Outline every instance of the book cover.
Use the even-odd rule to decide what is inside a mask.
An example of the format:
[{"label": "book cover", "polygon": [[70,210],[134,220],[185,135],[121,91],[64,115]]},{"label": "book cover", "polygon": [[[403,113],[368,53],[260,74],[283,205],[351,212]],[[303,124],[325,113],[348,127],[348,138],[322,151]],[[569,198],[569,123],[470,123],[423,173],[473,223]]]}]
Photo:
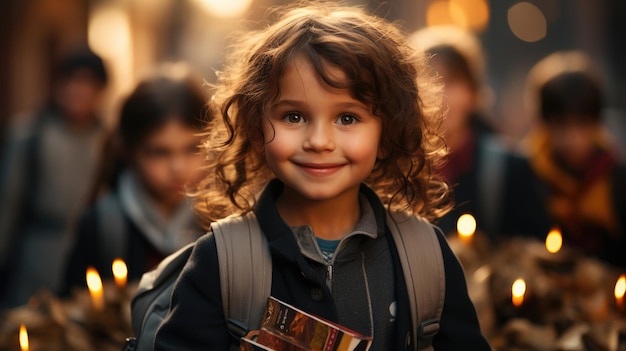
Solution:
[{"label": "book cover", "polygon": [[337,324],[303,311],[293,306],[283,302],[273,297],[269,297],[268,301],[261,324],[261,331],[278,335],[287,340],[291,343],[297,345],[305,350],[320,351],[365,351],[369,350],[372,341],[372,337],[363,335]]},{"label": "book cover", "polygon": [[240,339],[240,346],[239,351],[275,351],[275,350],[271,348],[261,344],[253,340],[246,337],[244,337]]},{"label": "book cover", "polygon": [[273,350],[280,351],[309,351],[312,349],[292,338],[286,337],[278,333],[275,333],[270,330],[266,329],[259,330],[256,342],[269,348]]},{"label": "book cover", "polygon": [[271,331],[264,329],[259,330],[255,330],[249,333],[245,337],[241,338],[239,351],[309,351],[310,349],[294,343],[285,337],[271,332]]}]

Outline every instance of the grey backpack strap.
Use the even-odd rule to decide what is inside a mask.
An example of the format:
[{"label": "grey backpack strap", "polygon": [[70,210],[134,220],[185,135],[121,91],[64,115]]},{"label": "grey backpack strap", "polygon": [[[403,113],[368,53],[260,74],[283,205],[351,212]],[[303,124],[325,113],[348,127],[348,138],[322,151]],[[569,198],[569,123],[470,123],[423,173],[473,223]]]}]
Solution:
[{"label": "grey backpack strap", "polygon": [[96,202],[97,224],[97,239],[100,246],[103,259],[107,261],[111,262],[116,258],[121,257],[126,253],[127,247],[127,225],[125,217],[123,213],[117,197],[111,193]]},{"label": "grey backpack strap", "polygon": [[141,278],[131,304],[131,318],[134,335],[138,338],[135,350],[153,350],[153,346],[154,337],[159,326],[166,316],[170,306],[170,299],[175,282],[192,252],[195,243],[190,243],[162,260],[154,270],[144,273]]},{"label": "grey backpack strap", "polygon": [[233,216],[214,222],[211,226],[216,242],[219,265],[221,290],[225,317],[243,323],[243,327],[249,330],[258,329],[267,300],[271,292],[272,266],[271,258],[267,241],[260,228],[254,212],[250,212],[243,216]]},{"label": "grey backpack strap", "polygon": [[414,343],[414,350],[433,350],[432,345],[433,338],[439,330],[439,323],[443,309],[445,294],[445,269],[440,245],[433,227],[429,222],[416,216],[409,216],[398,212],[387,216],[387,222],[397,248],[407,287],[411,312]]}]

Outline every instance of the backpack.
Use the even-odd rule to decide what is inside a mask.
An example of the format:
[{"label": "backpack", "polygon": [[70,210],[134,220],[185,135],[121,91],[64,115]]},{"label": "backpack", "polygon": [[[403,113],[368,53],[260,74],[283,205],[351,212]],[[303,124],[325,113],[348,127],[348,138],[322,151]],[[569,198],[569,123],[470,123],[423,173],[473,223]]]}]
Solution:
[{"label": "backpack", "polygon": [[[215,237],[217,248],[224,314],[228,319],[228,327],[230,334],[238,338],[259,326],[263,310],[271,291],[272,268],[269,248],[253,211],[243,216],[231,216],[213,223],[209,234]],[[395,213],[387,216],[387,223],[397,248],[408,291],[413,329],[414,350],[432,350],[432,341],[439,329],[445,294],[445,273],[441,248],[432,225],[416,216]],[[167,257],[153,270],[143,275],[131,304],[132,325],[135,338],[128,338],[124,351],[152,350],[156,331],[169,311],[171,293],[175,282],[193,249],[193,242]]]}]

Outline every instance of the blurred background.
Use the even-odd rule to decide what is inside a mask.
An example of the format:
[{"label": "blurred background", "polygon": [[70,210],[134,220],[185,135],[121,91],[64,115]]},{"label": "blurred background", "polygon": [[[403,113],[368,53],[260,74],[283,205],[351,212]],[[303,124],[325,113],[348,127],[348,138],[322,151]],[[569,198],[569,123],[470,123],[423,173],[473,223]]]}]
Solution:
[{"label": "blurred background", "polygon": [[[108,130],[115,126],[124,100],[146,76],[165,63],[183,62],[208,82],[214,82],[232,38],[240,30],[266,25],[268,8],[292,3],[287,0],[1,0],[0,11],[0,156],[15,134],[10,124],[30,118],[27,112],[39,109],[54,99],[57,67],[66,53],[86,45],[103,58],[109,76],[99,110]],[[526,87],[529,70],[540,60],[557,51],[577,50],[586,54],[600,70],[604,90],[602,120],[610,132],[622,162],[626,160],[626,0],[344,0],[344,4],[357,5],[400,25],[408,35],[429,26],[452,25],[474,33],[484,48],[487,98],[481,116],[514,147],[523,142],[533,129],[536,116],[528,102]],[[496,350],[626,350],[625,266],[610,266],[569,251],[574,241],[558,232],[558,248],[540,242],[549,230],[533,231],[535,238],[506,238],[492,249],[488,244],[486,222],[479,212],[483,205],[494,213],[505,212],[497,202],[460,209],[478,216],[469,233],[475,239],[463,239],[458,225],[448,231],[451,245],[466,270],[470,295],[477,308],[481,326]],[[0,318],[0,350],[15,350],[19,324],[26,324],[45,350],[119,350],[120,341],[130,334],[129,306],[134,286],[123,287],[106,289],[114,294],[107,297],[105,313],[93,313],[86,290],[63,302],[62,313],[55,313],[59,300],[51,294],[36,295],[35,299]],[[110,150],[80,146],[63,148],[65,140],[84,139],[79,128],[67,128],[56,141],[60,145],[51,154],[69,162],[67,167],[43,158],[33,161],[37,144],[31,141],[23,148],[25,172],[13,164],[0,169],[0,196],[4,177],[9,175],[25,184],[25,205],[34,206],[35,192],[43,202],[42,218],[66,208],[62,220],[72,224],[84,204],[89,184],[84,180],[84,192],[62,203],[60,197],[79,187],[76,178],[81,178],[78,168],[100,175],[102,169],[86,162],[74,160],[67,150],[104,155]],[[31,279],[12,267],[7,256],[25,256],[9,245],[13,236],[26,237],[21,230],[3,230],[2,219],[16,222],[11,214],[21,208],[10,196],[0,197],[0,273]],[[522,199],[533,191],[531,177],[510,168],[523,184],[511,182],[516,192],[508,193],[501,186],[502,198],[515,208],[524,224],[541,222],[530,210],[542,210],[544,204],[527,206]],[[476,192],[477,198],[463,199],[464,192],[456,188],[460,204],[477,204],[497,191],[498,182],[486,182],[486,192],[474,183],[484,180],[477,166],[485,167],[485,174],[496,174],[478,161],[468,172],[473,178],[454,180]],[[598,177],[581,182],[580,191],[564,201],[568,205],[579,202],[604,215],[612,210],[611,204],[583,197]],[[74,238],[69,226],[58,231],[56,239],[50,235],[31,235],[47,256],[64,256],[66,251],[49,249],[46,239],[69,245]],[[615,188],[602,188],[607,199],[620,191],[625,199],[624,173],[615,173]],[[619,246],[608,245],[619,258],[624,258],[624,234],[619,234]],[[614,209],[616,222],[624,222],[626,199]],[[458,160],[472,159],[473,148],[459,147]],[[518,278],[527,278],[528,292],[524,283],[520,297],[514,292]],[[575,226],[588,218],[576,215],[561,222]],[[2,309],[2,288],[17,290],[0,280],[0,313]],[[67,188],[48,186],[47,179],[57,180]],[[34,173],[47,188],[32,186]],[[585,237],[595,237],[586,227],[579,226]],[[30,173],[37,161],[47,167]],[[42,258],[34,254],[34,264],[44,266]],[[53,189],[59,194],[57,198],[41,191]],[[86,330],[75,337],[76,327],[68,320]],[[27,224],[37,218],[26,211]],[[59,348],[49,348],[54,339]],[[455,226],[459,214],[452,213]],[[583,171],[595,170],[586,164]],[[14,191],[11,181],[6,188]],[[138,111],[148,111],[144,104]]]},{"label": "blurred background", "polygon": [[[235,30],[256,25],[265,16],[268,7],[290,3],[285,0],[5,0],[0,3],[0,100],[0,127],[15,114],[38,105],[48,97],[52,82],[51,72],[57,59],[63,52],[80,43],[87,43],[104,58],[112,77],[105,101],[105,115],[110,122],[118,109],[119,97],[127,93],[148,69],[164,61],[186,61],[208,81],[213,81],[230,34]],[[486,51],[488,83],[494,93],[489,117],[504,132],[517,140],[525,134],[531,121],[524,107],[523,95],[524,79],[530,67],[541,58],[554,51],[576,49],[584,51],[601,67],[607,86],[607,122],[618,135],[626,134],[623,112],[626,102],[626,46],[623,39],[626,32],[626,2],[619,0],[529,0],[391,0],[387,1],[351,0],[346,3],[361,5],[386,18],[397,22],[409,33],[428,25],[451,24],[466,28],[479,35]]]}]

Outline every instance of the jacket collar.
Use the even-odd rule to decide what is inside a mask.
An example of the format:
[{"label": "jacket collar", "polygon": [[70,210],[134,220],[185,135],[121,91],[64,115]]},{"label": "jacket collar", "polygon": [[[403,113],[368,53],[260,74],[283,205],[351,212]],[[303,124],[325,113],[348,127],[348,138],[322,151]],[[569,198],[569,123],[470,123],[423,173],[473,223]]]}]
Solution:
[{"label": "jacket collar", "polygon": [[[283,183],[277,179],[273,179],[268,184],[262,193],[254,208],[255,213],[259,222],[260,226],[268,241],[271,250],[281,255],[290,260],[295,261],[301,256],[299,246],[294,237],[292,230],[283,220],[278,212],[275,202],[277,198],[281,193],[283,189]],[[366,198],[374,212],[376,220],[376,227],[377,235],[385,235],[385,209],[375,192],[368,187],[362,184],[360,188],[360,193]]]}]

